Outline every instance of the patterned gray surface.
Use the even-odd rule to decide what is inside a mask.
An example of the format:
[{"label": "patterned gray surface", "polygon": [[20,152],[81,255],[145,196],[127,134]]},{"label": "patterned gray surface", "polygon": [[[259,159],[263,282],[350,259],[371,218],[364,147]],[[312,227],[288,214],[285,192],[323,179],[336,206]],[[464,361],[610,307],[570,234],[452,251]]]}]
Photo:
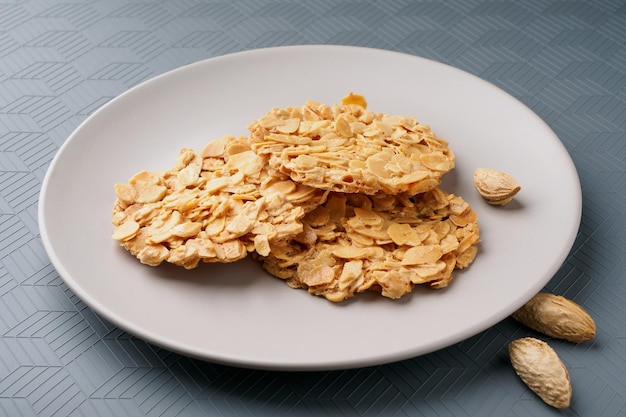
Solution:
[{"label": "patterned gray surface", "polygon": [[[309,1],[240,0],[236,1],[0,0],[0,416],[261,416],[265,415],[366,416],[626,416],[626,196],[626,4],[623,0],[589,1],[560,0],[352,1],[333,0]],[[388,365],[343,371],[294,373],[245,370],[193,360],[147,344],[100,319],[73,294],[51,266],[40,241],[36,217],[38,193],[46,168],[65,138],[95,109],[135,84],[184,64],[232,52],[268,46],[312,43],[357,45],[397,50],[452,64],[494,83],[524,102],[545,120],[563,141],[578,168],[583,188],[583,217],[579,234],[569,258],[546,288],[572,298],[587,308],[599,325],[596,341],[579,345],[550,341],[570,370],[574,393],[572,408],[562,411],[551,410],[522,385],[509,366],[505,345],[514,338],[535,334],[508,319],[464,342],[425,356]]]}]

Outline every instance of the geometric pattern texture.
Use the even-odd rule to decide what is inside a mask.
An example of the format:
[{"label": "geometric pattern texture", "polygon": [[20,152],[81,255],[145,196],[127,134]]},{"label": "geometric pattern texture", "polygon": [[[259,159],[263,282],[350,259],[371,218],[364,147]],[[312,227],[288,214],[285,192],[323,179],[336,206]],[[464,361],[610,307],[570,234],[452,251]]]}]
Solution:
[{"label": "geometric pattern texture", "polygon": [[68,289],[50,263],[41,244],[37,223],[37,201],[42,179],[53,156],[70,133],[97,108],[134,85],[179,66],[215,56],[262,47],[299,44],[343,44],[395,50],[434,59],[468,71],[504,89],[535,111],[560,137],[575,162],[583,187],[583,217],[577,240],[565,263],[546,288],[584,305],[597,322],[598,334],[593,342],[580,345],[550,341],[570,371],[575,396],[566,416],[626,416],[626,85],[626,3],[622,0],[393,0],[382,2],[371,0],[179,0],[0,0],[0,416],[19,416],[487,416],[512,417],[560,414],[541,402],[516,378],[508,361],[507,342],[534,333],[507,319],[468,340],[428,355],[391,364],[343,371],[299,373],[246,370],[190,359],[139,340],[98,317]]}]

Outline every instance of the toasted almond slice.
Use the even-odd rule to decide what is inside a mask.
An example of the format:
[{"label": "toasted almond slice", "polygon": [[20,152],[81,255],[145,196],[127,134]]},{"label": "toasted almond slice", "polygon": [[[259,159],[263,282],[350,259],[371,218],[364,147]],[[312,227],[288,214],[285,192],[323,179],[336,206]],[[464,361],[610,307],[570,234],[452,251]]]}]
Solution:
[{"label": "toasted almond slice", "polygon": [[131,239],[136,235],[140,228],[140,224],[133,220],[128,220],[116,227],[112,236],[113,239],[122,241]]}]

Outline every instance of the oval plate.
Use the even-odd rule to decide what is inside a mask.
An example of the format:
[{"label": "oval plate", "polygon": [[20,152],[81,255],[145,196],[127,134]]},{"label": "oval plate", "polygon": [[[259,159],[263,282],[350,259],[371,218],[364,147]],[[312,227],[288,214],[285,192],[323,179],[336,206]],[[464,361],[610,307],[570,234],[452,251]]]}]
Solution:
[{"label": "oval plate", "polygon": [[[244,367],[291,370],[317,370],[358,367],[391,362],[431,352],[470,337],[502,320],[538,292],[561,266],[573,244],[581,217],[581,190],[576,170],[563,144],[539,117],[507,93],[468,73],[440,63],[397,52],[342,46],[292,46],[249,51],[223,56],[181,67],[138,85],[101,107],[78,127],[58,151],[47,172],[40,195],[39,218],[42,240],[52,263],[72,291],[101,316],[130,333],[155,344],[192,357]],[[182,146],[200,150],[207,142],[227,134],[247,134],[247,125],[274,106],[302,105],[306,99],[333,104],[350,91],[363,94],[375,112],[415,116],[449,142],[457,157],[457,167],[444,177],[442,189],[465,197],[478,214],[482,241],[476,261],[444,290],[419,289],[395,302],[369,293],[338,305],[293,288],[266,274],[251,259],[231,264],[204,264],[191,272],[168,264],[155,268],[142,265],[111,239],[111,210],[115,197],[113,184],[126,181],[138,171],[171,169]],[[472,175],[476,167],[499,169],[512,174],[523,187],[514,201],[505,207],[489,207],[473,188]]]}]

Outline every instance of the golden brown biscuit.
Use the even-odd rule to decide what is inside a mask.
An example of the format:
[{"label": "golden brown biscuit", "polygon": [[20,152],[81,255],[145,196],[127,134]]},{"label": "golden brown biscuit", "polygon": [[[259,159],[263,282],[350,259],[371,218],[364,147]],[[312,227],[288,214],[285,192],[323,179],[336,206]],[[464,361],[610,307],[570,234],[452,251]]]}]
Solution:
[{"label": "golden brown biscuit", "polygon": [[332,301],[341,301],[368,290],[374,290],[389,298],[398,298],[409,292],[418,284],[426,284],[435,288],[446,287],[452,279],[453,270],[467,267],[475,258],[480,237],[476,214],[462,198],[438,189],[414,196],[402,194],[396,196],[331,193],[325,203],[309,213],[302,220],[304,230],[292,240],[273,245],[269,256],[259,257],[263,266],[270,274],[286,280],[288,285],[295,288],[305,288],[312,294],[323,296]]},{"label": "golden brown biscuit", "polygon": [[296,182],[313,187],[339,192],[374,194],[380,193],[397,194],[404,192],[413,195],[430,190],[439,185],[441,175],[453,169],[455,158],[446,141],[434,135],[428,126],[418,123],[415,118],[374,113],[357,104],[346,104],[330,106],[312,101],[300,107],[275,108],[249,125],[252,148],[257,154],[269,157],[270,168],[288,175]]},{"label": "golden brown biscuit", "polygon": [[199,154],[191,149],[182,149],[173,170],[161,172],[141,172],[130,179],[128,183],[114,185],[117,198],[113,210],[114,238],[143,263],[155,266],[165,261],[193,269],[200,262],[231,262],[241,259],[254,250],[262,254],[269,254],[270,244],[291,238],[304,229],[299,219],[326,199],[326,192],[294,183],[285,176],[269,176],[266,161],[251,151],[247,138],[235,138],[229,136],[209,143]]}]

